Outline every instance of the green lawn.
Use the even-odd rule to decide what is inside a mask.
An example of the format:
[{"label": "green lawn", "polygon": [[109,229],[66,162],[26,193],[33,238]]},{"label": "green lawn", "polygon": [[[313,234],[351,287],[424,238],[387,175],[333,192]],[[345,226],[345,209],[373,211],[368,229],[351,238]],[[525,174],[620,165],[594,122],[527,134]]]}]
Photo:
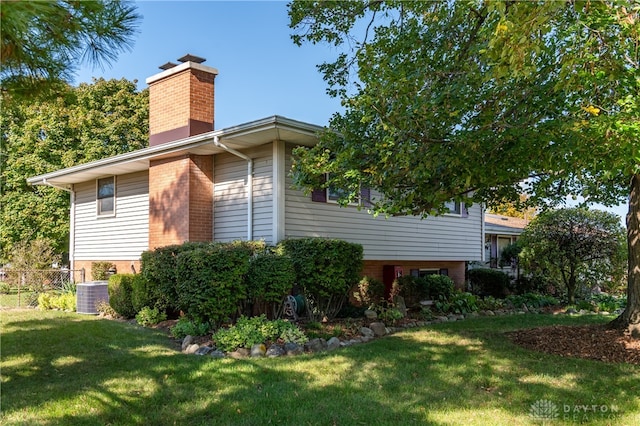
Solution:
[{"label": "green lawn", "polygon": [[558,418],[544,424],[640,425],[640,366],[564,358],[531,352],[512,345],[504,336],[505,330],[550,324],[582,324],[607,321],[599,316],[574,317],[535,315],[483,318],[414,329],[364,344],[324,354],[272,359],[221,360],[178,353],[164,334],[125,323],[68,313],[27,310],[1,312],[1,424],[86,425],[335,425],[512,425],[543,424],[531,416],[533,405],[540,415],[543,402],[557,408]]}]

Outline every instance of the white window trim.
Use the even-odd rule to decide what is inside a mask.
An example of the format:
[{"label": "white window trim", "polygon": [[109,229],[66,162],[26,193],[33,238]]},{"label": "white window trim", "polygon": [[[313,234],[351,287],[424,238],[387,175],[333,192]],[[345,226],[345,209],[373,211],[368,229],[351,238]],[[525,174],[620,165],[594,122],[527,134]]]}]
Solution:
[{"label": "white window trim", "polygon": [[[111,176],[105,176],[96,179],[96,218],[110,218],[116,216],[117,194],[117,179],[115,175]],[[99,181],[103,179],[107,179],[109,178],[113,178],[113,210],[108,213],[101,213],[100,210],[99,185]]]}]

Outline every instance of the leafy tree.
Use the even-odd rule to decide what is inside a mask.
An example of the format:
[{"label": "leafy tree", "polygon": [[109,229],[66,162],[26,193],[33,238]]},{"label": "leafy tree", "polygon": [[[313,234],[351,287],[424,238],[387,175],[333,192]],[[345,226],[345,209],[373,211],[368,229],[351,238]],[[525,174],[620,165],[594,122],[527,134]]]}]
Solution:
[{"label": "leafy tree", "polygon": [[148,142],[148,91],[137,91],[135,82],[124,80],[109,80],[99,79],[90,84],[83,84],[74,88],[67,85],[60,98],[35,102],[17,102],[4,109],[0,122],[2,128],[0,158],[1,179],[0,184],[0,261],[7,261],[14,245],[19,242],[26,242],[38,239],[49,239],[59,254],[68,248],[69,222],[69,194],[51,187],[27,185],[26,178],[36,175],[145,147]]},{"label": "leafy tree", "polygon": [[579,284],[589,288],[599,285],[612,277],[617,269],[625,268],[620,263],[620,247],[624,245],[624,231],[616,215],[608,212],[578,208],[566,208],[544,212],[530,223],[523,233],[519,242],[523,249],[520,255],[528,269],[535,273],[541,272],[556,285],[562,285],[567,289],[568,301],[572,305]]},{"label": "leafy tree", "polygon": [[623,327],[640,323],[640,144],[640,51],[637,47],[640,34],[640,3],[636,1],[546,2],[482,1],[435,2],[363,1],[344,2],[292,2],[289,11],[295,44],[327,42],[341,49],[336,61],[320,65],[331,94],[342,97],[345,112],[334,115],[318,146],[296,150],[295,183],[306,188],[322,185],[322,177],[329,172],[325,185],[344,189],[346,198],[355,197],[361,186],[372,188],[374,213],[427,215],[443,211],[446,200],[485,201],[490,205],[517,199],[523,190],[531,206],[562,202],[567,194],[582,195],[587,201],[613,205],[629,197],[630,210],[627,219],[629,257],[628,306],[615,325]]},{"label": "leafy tree", "polygon": [[488,210],[488,212],[500,215],[528,220],[532,220],[537,214],[536,208],[527,205],[527,196],[523,194],[520,194],[519,198],[516,202],[508,200],[491,206]]},{"label": "leafy tree", "polygon": [[[120,52],[130,48],[140,16],[136,12],[136,7],[131,3],[107,0],[81,1],[59,0],[55,1],[2,1],[2,11],[0,15],[2,67],[0,73],[3,94],[10,94],[9,99],[16,96],[32,98],[34,95],[65,88],[60,82],[69,80],[75,67],[82,63],[90,63],[102,66],[114,60]],[[7,102],[7,97],[3,96],[3,100]]]}]

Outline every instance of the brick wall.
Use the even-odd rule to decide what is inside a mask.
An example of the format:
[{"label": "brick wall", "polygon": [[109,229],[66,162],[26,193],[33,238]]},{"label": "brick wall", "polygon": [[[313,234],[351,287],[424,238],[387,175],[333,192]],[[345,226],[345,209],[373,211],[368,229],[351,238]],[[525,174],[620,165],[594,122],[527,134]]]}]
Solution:
[{"label": "brick wall", "polygon": [[[135,269],[136,273],[140,272],[140,260],[109,260],[108,262],[115,264],[117,273],[131,273],[133,272],[131,268],[132,264]],[[92,262],[103,262],[106,260],[101,260],[75,260],[73,267],[76,270],[85,269],[85,281],[92,281],[91,270],[91,266]]]}]

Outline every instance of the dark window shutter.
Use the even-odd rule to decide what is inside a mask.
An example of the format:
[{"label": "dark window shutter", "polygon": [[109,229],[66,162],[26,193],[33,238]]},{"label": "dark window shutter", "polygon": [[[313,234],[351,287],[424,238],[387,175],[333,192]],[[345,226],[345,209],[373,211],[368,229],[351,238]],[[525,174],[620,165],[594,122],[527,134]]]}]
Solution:
[{"label": "dark window shutter", "polygon": [[[312,195],[311,197],[313,202],[327,202],[327,192],[326,188],[322,188],[324,189],[315,189],[312,191]],[[326,182],[326,176],[324,176],[323,180],[322,178],[322,183]]]},{"label": "dark window shutter", "polygon": [[371,199],[371,192],[370,188],[366,187],[362,187],[360,192],[362,202],[362,206],[366,207],[370,207],[372,206]]},{"label": "dark window shutter", "polygon": [[313,202],[327,202],[327,200],[326,189],[314,189],[311,196]]}]

